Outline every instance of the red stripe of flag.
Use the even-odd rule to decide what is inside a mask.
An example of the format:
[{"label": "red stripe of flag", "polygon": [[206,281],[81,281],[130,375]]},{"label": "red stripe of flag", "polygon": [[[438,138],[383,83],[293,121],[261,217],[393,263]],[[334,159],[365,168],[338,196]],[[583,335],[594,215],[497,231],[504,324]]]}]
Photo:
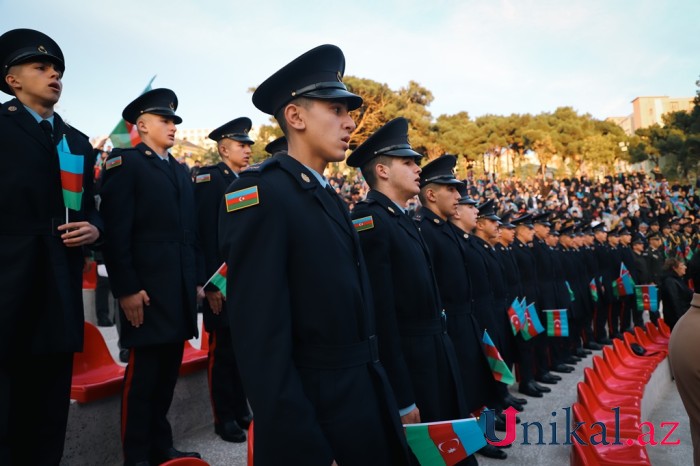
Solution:
[{"label": "red stripe of flag", "polygon": [[428,425],[428,431],[430,436],[447,466],[452,466],[467,458],[467,453],[462,444],[458,436],[454,431],[450,423]]},{"label": "red stripe of flag", "polygon": [[82,183],[83,178],[82,174],[76,174],[61,170],[61,182],[62,188],[69,191],[78,193],[82,192]]}]

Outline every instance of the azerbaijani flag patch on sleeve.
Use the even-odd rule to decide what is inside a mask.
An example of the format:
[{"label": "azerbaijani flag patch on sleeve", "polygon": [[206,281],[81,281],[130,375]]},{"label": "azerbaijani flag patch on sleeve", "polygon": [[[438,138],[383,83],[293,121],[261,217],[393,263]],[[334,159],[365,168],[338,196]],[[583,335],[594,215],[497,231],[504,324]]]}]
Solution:
[{"label": "azerbaijani flag patch on sleeve", "polygon": [[122,163],[122,157],[118,156],[113,158],[106,161],[105,164],[105,169],[107,170],[120,166]]},{"label": "azerbaijani flag patch on sleeve", "polygon": [[228,213],[259,204],[259,200],[258,185],[225,194],[226,209]]},{"label": "azerbaijani flag patch on sleeve", "polygon": [[374,228],[373,216],[367,216],[353,220],[353,225],[357,232],[359,232]]},{"label": "azerbaijani flag patch on sleeve", "polygon": [[208,173],[206,174],[197,175],[195,181],[197,182],[195,183],[200,183],[207,182],[211,181],[211,174]]}]

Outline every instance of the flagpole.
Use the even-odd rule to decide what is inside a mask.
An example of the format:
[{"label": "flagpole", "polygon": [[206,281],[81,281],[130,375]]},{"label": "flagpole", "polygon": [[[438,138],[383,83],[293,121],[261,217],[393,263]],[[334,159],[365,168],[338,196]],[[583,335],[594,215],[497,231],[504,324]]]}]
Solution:
[{"label": "flagpole", "polygon": [[204,289],[211,281],[217,274],[225,264],[225,261],[214,273],[206,282],[202,287]]}]

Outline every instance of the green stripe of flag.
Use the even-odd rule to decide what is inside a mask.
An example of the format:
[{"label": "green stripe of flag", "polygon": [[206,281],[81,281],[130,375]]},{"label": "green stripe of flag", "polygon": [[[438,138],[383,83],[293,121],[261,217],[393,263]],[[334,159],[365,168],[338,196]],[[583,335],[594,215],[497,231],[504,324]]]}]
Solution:
[{"label": "green stripe of flag", "polygon": [[82,197],[82,191],[78,193],[63,189],[63,196],[65,207],[73,210],[78,211],[81,209]]},{"label": "green stripe of flag", "polygon": [[221,275],[217,272],[212,278],[210,282],[212,284],[218,288],[224,297],[226,297],[226,287],[227,281],[226,277],[225,277]]},{"label": "green stripe of flag", "polygon": [[428,425],[416,425],[406,429],[406,437],[411,449],[421,465],[430,465],[441,466],[446,464],[443,458],[430,436]]}]

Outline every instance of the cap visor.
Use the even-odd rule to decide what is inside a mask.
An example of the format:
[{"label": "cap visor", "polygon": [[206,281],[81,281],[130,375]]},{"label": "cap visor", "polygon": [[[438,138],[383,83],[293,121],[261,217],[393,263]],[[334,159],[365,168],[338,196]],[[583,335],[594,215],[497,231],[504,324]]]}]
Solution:
[{"label": "cap visor", "polygon": [[304,94],[299,97],[305,97],[319,99],[343,99],[347,101],[348,109],[350,111],[358,108],[363,104],[363,99],[359,96],[348,91],[341,89],[334,88],[332,89],[319,89]]}]

